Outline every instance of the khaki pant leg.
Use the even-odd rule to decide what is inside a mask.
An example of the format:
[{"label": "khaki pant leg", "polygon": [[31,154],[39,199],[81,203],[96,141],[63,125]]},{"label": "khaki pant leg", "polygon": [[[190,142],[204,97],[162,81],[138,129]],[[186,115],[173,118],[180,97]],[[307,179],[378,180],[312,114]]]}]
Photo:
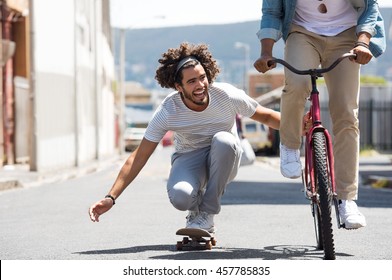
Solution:
[{"label": "khaki pant leg", "polygon": [[[333,141],[335,164],[335,174],[338,198],[353,200],[357,199],[358,185],[359,149],[359,128],[358,111],[359,107],[360,65],[347,59],[339,64],[334,70],[329,73],[324,75],[328,90],[329,96],[329,107],[333,128],[334,141]],[[326,54],[327,60],[323,62],[324,66],[330,65],[336,58],[349,51],[352,47],[356,39],[354,27],[336,37],[328,42],[328,47],[331,51]]]},{"label": "khaki pant leg", "polygon": [[[310,76],[306,75],[298,75],[285,68],[285,85],[282,93],[281,102],[281,114],[280,135],[282,144],[292,149],[299,149],[301,145],[302,125],[305,105],[311,91],[311,87]],[[317,48],[318,43],[316,38],[305,34],[307,31],[300,27],[294,26],[286,42],[285,51],[285,60],[294,67],[300,70],[305,70],[315,68],[320,64],[320,58]]]}]

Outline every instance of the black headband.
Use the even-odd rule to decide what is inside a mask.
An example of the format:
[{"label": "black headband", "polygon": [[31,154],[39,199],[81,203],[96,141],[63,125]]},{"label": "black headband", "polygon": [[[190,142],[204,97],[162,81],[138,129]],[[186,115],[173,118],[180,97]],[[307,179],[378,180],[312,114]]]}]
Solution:
[{"label": "black headband", "polygon": [[185,64],[191,61],[195,61],[201,63],[193,56],[188,56],[184,58],[178,63],[175,74],[175,78],[177,78],[177,75],[178,73]]}]

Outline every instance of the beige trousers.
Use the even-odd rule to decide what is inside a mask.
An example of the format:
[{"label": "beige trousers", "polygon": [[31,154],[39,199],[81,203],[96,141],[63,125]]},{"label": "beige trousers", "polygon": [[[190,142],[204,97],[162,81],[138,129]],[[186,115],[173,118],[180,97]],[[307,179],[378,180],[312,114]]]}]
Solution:
[{"label": "beige trousers", "polygon": [[[345,58],[332,72],[324,74],[329,96],[329,107],[333,128],[333,143],[335,163],[335,174],[338,198],[353,200],[357,199],[358,188],[359,138],[358,107],[359,107],[360,65]],[[348,29],[334,37],[321,36],[311,32],[299,26],[294,25],[286,42],[285,51],[285,60],[298,69],[306,69],[315,68],[319,65],[326,68],[338,57],[352,49],[356,40],[355,28]],[[301,145],[302,120],[306,101],[309,96],[311,89],[310,77],[296,75],[285,68],[285,86],[283,90],[281,102],[281,117],[280,134],[282,144],[293,149],[299,149]]]}]

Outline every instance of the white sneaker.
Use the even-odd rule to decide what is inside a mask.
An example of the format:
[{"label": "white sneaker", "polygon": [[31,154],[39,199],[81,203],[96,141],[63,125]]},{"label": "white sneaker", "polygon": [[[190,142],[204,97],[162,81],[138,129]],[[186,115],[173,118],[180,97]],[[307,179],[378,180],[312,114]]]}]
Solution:
[{"label": "white sneaker", "polygon": [[187,224],[187,228],[196,228],[205,230],[211,233],[213,233],[215,232],[214,221],[214,216],[213,214],[209,214],[205,212],[200,212],[193,220],[193,222],[188,225]]},{"label": "white sneaker", "polygon": [[339,205],[339,215],[340,213],[341,220],[344,225],[346,229],[357,229],[366,226],[366,222],[365,218],[362,213],[360,213],[357,206],[355,202],[351,200],[342,200]]},{"label": "white sneaker", "polygon": [[198,216],[199,212],[200,211],[188,211],[188,214],[186,218],[186,227],[190,227],[188,226],[191,225],[197,216]]},{"label": "white sneaker", "polygon": [[300,152],[299,150],[291,149],[288,148],[284,145],[280,143],[280,168],[281,172],[284,177],[289,178],[295,179],[300,177],[302,172],[302,168],[300,158]]}]

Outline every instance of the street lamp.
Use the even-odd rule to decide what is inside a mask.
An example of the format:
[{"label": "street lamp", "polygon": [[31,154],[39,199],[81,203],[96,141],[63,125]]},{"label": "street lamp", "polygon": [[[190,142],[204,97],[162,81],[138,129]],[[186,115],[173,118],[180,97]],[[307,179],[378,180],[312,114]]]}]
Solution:
[{"label": "street lamp", "polygon": [[250,45],[242,42],[235,42],[235,45],[234,45],[236,49],[243,49],[244,51],[244,66],[243,83],[243,87],[244,91],[248,94],[247,89],[248,91],[247,82],[247,72],[249,67],[250,61]]},{"label": "street lamp", "polygon": [[120,155],[123,155],[125,152],[124,134],[125,130],[125,40],[126,28],[120,28],[120,47],[119,62],[120,69],[119,73],[120,79],[120,95],[119,118],[119,135],[119,149]]},{"label": "street lamp", "polygon": [[[120,139],[119,143],[120,155],[124,154],[125,152],[124,134],[126,126],[125,113],[125,84],[126,80],[125,67],[126,59],[125,55],[126,45],[126,31],[131,29],[138,28],[138,24],[134,24],[127,27],[120,27],[119,29],[120,35],[119,41],[120,46],[119,55],[119,67],[120,93],[119,116],[119,124],[120,136],[119,134]],[[156,15],[149,19],[165,20],[163,19],[167,18],[163,15]],[[143,22],[139,27],[139,28],[143,27]]]}]

